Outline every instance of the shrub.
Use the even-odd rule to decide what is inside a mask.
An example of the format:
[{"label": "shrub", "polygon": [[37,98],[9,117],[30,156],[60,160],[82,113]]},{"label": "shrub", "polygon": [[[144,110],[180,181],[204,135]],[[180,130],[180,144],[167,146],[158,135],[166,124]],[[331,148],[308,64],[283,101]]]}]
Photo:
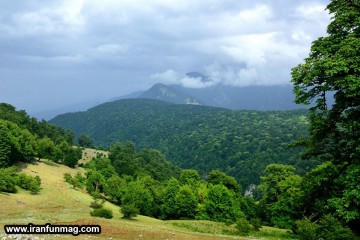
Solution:
[{"label": "shrub", "polygon": [[111,210],[110,209],[102,208],[97,208],[99,209],[95,209],[89,213],[91,214],[89,215],[96,217],[100,217],[104,218],[109,219],[113,218],[113,214]]},{"label": "shrub", "polygon": [[68,173],[64,173],[64,178],[65,182],[70,183],[71,184],[73,180],[73,178],[71,174],[67,172]]},{"label": "shrub", "polygon": [[295,222],[296,226],[295,233],[297,233],[301,240],[308,240],[319,239],[334,240],[353,239],[353,235],[350,229],[343,227],[339,221],[335,218],[329,214],[320,219],[318,223],[311,222],[310,220],[306,218]]},{"label": "shrub", "polygon": [[241,236],[242,235],[248,235],[251,229],[250,223],[244,218],[242,218],[238,220],[236,224],[236,227],[239,231]]},{"label": "shrub", "polygon": [[96,200],[94,201],[90,204],[91,209],[92,208],[95,209],[99,209],[103,207],[103,202],[100,202]]},{"label": "shrub", "polygon": [[123,215],[123,218],[132,219],[130,218],[136,217],[139,213],[139,209],[133,204],[125,204],[127,205],[122,205],[121,209],[120,210]]},{"label": "shrub", "polygon": [[301,240],[313,240],[317,238],[317,231],[318,227],[316,223],[311,222],[308,218],[304,218],[306,219],[299,220],[295,222],[295,227],[294,232],[299,236]]},{"label": "shrub", "polygon": [[353,235],[350,229],[343,227],[339,221],[331,215],[329,214],[323,217],[319,222],[318,234],[318,238],[322,238],[328,240],[338,240],[349,239],[353,239]]},{"label": "shrub", "polygon": [[258,230],[260,229],[262,225],[261,224],[261,220],[258,218],[253,218],[251,219],[250,220],[250,224],[254,227],[252,228],[256,231],[260,231]]},{"label": "shrub", "polygon": [[35,177],[29,176],[23,173],[19,173],[17,177],[17,185],[22,188],[26,190],[29,190],[32,194],[36,194],[40,191],[40,187],[41,181],[40,177]]}]

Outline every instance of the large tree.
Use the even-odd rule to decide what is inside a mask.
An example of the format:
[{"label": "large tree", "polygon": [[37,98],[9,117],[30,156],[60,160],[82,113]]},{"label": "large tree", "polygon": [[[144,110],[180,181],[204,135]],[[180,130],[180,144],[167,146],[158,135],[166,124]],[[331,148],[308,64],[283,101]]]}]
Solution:
[{"label": "large tree", "polygon": [[[311,109],[310,124],[310,137],[301,142],[308,148],[307,157],[316,157],[327,161],[326,166],[317,168],[317,174],[310,174],[307,178],[317,184],[312,186],[313,192],[308,194],[316,194],[327,205],[322,209],[327,209],[354,228],[359,224],[360,195],[359,180],[355,173],[358,173],[360,154],[360,0],[332,0],[327,7],[332,17],[331,22],[328,27],[326,37],[321,37],[313,42],[309,56],[303,63],[292,69],[292,81],[295,85],[294,90],[296,94],[296,102],[302,104],[308,104],[314,101],[314,105]],[[334,102],[331,107],[328,101],[333,96]],[[317,182],[315,177],[322,180]]]}]

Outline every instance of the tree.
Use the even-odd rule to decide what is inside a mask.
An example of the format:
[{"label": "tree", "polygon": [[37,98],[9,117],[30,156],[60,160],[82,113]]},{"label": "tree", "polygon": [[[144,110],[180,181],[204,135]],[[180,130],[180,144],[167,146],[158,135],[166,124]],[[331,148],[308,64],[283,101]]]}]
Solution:
[{"label": "tree", "polygon": [[198,200],[190,185],[184,185],[182,186],[181,186],[178,193],[176,194],[175,199],[175,209],[177,209],[177,214],[180,219],[194,219],[196,215]]},{"label": "tree", "polygon": [[51,139],[47,138],[43,138],[38,141],[38,147],[37,151],[39,159],[39,160],[42,158],[53,159],[54,153],[55,145]]},{"label": "tree", "polygon": [[229,176],[225,173],[218,170],[212,170],[208,175],[208,182],[214,185],[219,184],[221,184],[225,186],[230,190],[234,191],[236,193],[241,193],[241,188],[234,177],[230,176]]},{"label": "tree", "polygon": [[135,207],[139,209],[139,213],[143,215],[151,216],[154,200],[153,196],[149,189],[147,189],[143,183],[139,181],[133,181],[129,183],[125,189],[124,193],[121,200],[123,206],[129,205],[133,204]]},{"label": "tree", "polygon": [[113,176],[106,180],[106,184],[104,190],[105,195],[109,196],[113,202],[117,203],[121,203],[121,198],[123,194],[126,184],[125,180],[117,175],[113,175]]},{"label": "tree", "polygon": [[132,218],[137,216],[139,213],[139,209],[133,204],[129,204],[125,205],[122,205],[120,211],[123,215],[123,218],[129,219],[133,219]]},{"label": "tree", "polygon": [[208,219],[212,221],[229,222],[234,222],[245,215],[240,211],[240,207],[237,200],[238,200],[234,193],[226,188],[225,186],[221,185],[213,185],[209,187],[207,196],[205,200],[204,206],[201,214],[202,218]]},{"label": "tree", "polygon": [[96,192],[102,192],[104,188],[105,184],[105,179],[99,172],[95,171],[91,171],[87,173],[87,176],[86,189],[89,193]]},{"label": "tree", "polygon": [[79,148],[74,148],[70,147],[67,152],[64,158],[63,163],[67,166],[73,168],[78,164],[78,160],[80,159],[82,154],[82,150]]},{"label": "tree", "polygon": [[197,170],[189,169],[185,170],[182,170],[180,174],[180,184],[183,185],[187,184],[191,186],[197,187],[200,183],[201,178]]},{"label": "tree", "polygon": [[0,124],[0,167],[5,167],[9,165],[10,163],[11,145],[9,136],[7,134],[6,130],[4,126]]},{"label": "tree", "polygon": [[171,179],[167,181],[167,183],[166,187],[164,191],[163,198],[164,203],[161,207],[162,214],[162,218],[167,219],[178,219],[178,212],[176,202],[176,196],[179,191],[180,185],[177,179],[173,178],[171,178]]},{"label": "tree", "polygon": [[78,139],[78,143],[80,147],[91,148],[95,147],[94,146],[93,141],[90,136],[89,136],[85,134],[80,134],[82,135],[79,135]]},{"label": "tree", "polygon": [[[303,63],[292,69],[292,81],[295,86],[296,102],[300,104],[308,104],[315,99],[315,105],[311,108],[309,138],[299,142],[308,148],[306,157],[316,157],[330,162],[334,168],[327,172],[327,179],[318,183],[316,187],[322,194],[324,201],[323,209],[328,209],[329,199],[341,199],[347,201],[346,194],[353,191],[359,200],[359,190],[356,185],[347,183],[347,175],[352,173],[348,169],[355,164],[359,164],[360,154],[360,55],[360,2],[356,0],[332,0],[327,8],[332,16],[332,20],[327,29],[328,36],[319,38],[312,43],[310,54]],[[350,201],[347,205],[333,204],[334,208],[333,213],[337,211],[343,212],[340,217],[355,230],[359,224],[359,201]],[[333,94],[334,104],[330,107],[327,101],[330,97],[330,93]],[[346,188],[346,192],[339,190]],[[327,193],[321,190],[328,189]],[[344,212],[353,212],[348,215]]]},{"label": "tree", "polygon": [[16,169],[13,167],[9,168],[0,168],[0,192],[5,192],[16,193],[17,191],[16,186],[16,182],[15,178],[16,174]]},{"label": "tree", "polygon": [[293,166],[278,164],[270,164],[265,168],[264,174],[261,178],[262,182],[258,187],[263,193],[263,196],[260,202],[264,220],[269,221],[273,225],[284,228],[289,228],[292,226],[294,219],[298,216],[299,204],[302,194],[300,186],[301,184],[302,178],[295,174],[295,169]]},{"label": "tree", "polygon": [[27,129],[22,129],[15,123],[4,120],[0,120],[0,131],[2,143],[1,142],[1,147],[5,147],[0,151],[0,166],[9,166],[17,162],[29,162],[33,160],[36,154],[36,150],[37,146],[36,139]]}]

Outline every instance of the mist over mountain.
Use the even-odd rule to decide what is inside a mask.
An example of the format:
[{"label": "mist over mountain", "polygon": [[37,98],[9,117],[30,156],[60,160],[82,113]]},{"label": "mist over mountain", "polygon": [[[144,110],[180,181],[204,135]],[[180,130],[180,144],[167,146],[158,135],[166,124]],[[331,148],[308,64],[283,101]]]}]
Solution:
[{"label": "mist over mountain", "polygon": [[155,84],[149,89],[141,94],[136,95],[139,98],[146,98],[166,101],[167,102],[181,104],[191,104],[213,106],[236,110],[291,110],[305,108],[294,103],[295,96],[292,91],[293,87],[292,85],[275,85],[267,86],[263,85],[255,86],[233,86],[216,83],[208,77],[198,72],[188,72],[185,77],[189,81],[195,81],[204,83],[204,87],[198,88],[185,87],[183,84],[175,84],[167,85],[160,83]]},{"label": "mist over mountain", "polygon": [[181,104],[203,105],[204,105],[202,102],[195,98],[185,93],[180,89],[175,88],[171,86],[168,86],[164,84],[159,83],[154,85],[148,90],[139,95],[138,98],[146,98],[160,100],[172,103]]}]

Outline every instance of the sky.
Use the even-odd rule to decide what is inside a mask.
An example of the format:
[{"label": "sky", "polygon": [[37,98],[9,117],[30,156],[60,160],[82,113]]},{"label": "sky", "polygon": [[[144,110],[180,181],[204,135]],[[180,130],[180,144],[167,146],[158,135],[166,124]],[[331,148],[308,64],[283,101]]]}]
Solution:
[{"label": "sky", "polygon": [[[322,36],[326,36],[326,28],[330,21],[330,16],[325,9],[329,1],[321,0],[153,0],[25,0],[0,0],[0,102],[7,102],[30,113],[58,108],[79,103],[93,101],[102,101],[146,89],[159,82],[167,84],[181,84],[186,87],[199,88],[220,84],[236,86],[289,84],[291,77],[291,69],[303,61],[308,55],[312,41]],[[211,81],[204,83],[199,79],[186,77],[186,72],[199,72],[210,77]]]}]

